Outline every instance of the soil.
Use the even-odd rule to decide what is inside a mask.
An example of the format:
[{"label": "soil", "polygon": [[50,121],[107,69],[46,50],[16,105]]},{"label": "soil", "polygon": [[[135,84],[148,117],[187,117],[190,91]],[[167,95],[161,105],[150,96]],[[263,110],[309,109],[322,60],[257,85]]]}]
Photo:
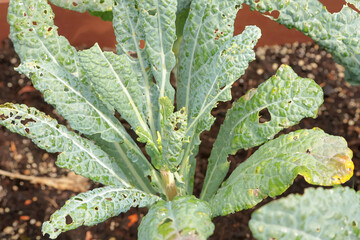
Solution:
[{"label": "soil", "polygon": [[[226,103],[222,103],[213,111],[216,121],[211,131],[202,133],[202,143],[199,151],[195,182],[195,194],[199,195],[205,172],[210,151],[226,112],[232,102],[274,74],[280,64],[289,64],[300,77],[313,78],[323,88],[325,95],[325,100],[319,111],[318,119],[304,119],[297,125],[282,132],[293,131],[297,129],[318,127],[330,134],[342,136],[348,141],[349,147],[354,151],[355,175],[346,185],[360,191],[360,154],[359,150],[360,138],[360,88],[350,85],[344,81],[344,68],[333,61],[331,55],[312,43],[304,44],[296,44],[282,46],[262,47],[256,49],[257,59],[251,63],[249,68],[246,72],[232,87],[233,101]],[[55,166],[56,154],[49,154],[38,148],[31,141],[0,127],[0,239],[49,239],[41,234],[41,222],[48,220],[51,214],[62,206],[67,199],[81,191],[98,186],[65,170]],[[33,88],[31,82],[23,75],[19,75],[14,69],[19,63],[19,59],[14,51],[10,40],[6,40],[0,52],[0,104],[7,102],[21,103],[35,107],[57,119],[62,123],[66,124],[65,120],[49,105],[44,102],[41,94]],[[141,217],[145,215],[148,210],[132,208],[129,212],[112,218],[105,222],[93,227],[83,227],[61,234],[58,239],[112,240],[119,239],[131,240],[137,238],[137,230]],[[255,208],[243,211],[223,217],[218,217],[213,220],[216,226],[214,234],[210,239],[253,239],[248,224],[252,211],[273,199],[267,198]],[[250,149],[246,151],[239,151],[236,155],[228,157],[231,163],[231,170],[251,155],[255,149]],[[299,176],[293,184],[282,196],[292,193],[303,193],[304,189],[310,186]]]}]

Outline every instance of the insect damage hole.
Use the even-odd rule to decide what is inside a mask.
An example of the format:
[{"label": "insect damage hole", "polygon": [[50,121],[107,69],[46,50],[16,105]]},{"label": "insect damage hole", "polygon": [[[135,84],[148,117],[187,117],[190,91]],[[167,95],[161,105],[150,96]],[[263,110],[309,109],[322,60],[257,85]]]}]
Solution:
[{"label": "insect damage hole", "polygon": [[265,123],[271,121],[271,115],[267,108],[262,109],[259,113],[259,118],[258,120],[260,124]]},{"label": "insect damage hole", "polygon": [[68,225],[73,223],[73,220],[71,216],[70,215],[66,215],[65,220],[66,224]]}]

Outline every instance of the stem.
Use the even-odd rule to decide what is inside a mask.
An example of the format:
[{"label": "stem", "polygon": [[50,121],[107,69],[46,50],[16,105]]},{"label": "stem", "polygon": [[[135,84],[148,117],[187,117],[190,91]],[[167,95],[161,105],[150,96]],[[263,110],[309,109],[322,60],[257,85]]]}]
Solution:
[{"label": "stem", "polygon": [[168,201],[171,201],[178,195],[176,186],[175,181],[174,174],[169,171],[167,171],[161,170],[160,172],[163,180],[163,184],[165,187],[165,193]]}]

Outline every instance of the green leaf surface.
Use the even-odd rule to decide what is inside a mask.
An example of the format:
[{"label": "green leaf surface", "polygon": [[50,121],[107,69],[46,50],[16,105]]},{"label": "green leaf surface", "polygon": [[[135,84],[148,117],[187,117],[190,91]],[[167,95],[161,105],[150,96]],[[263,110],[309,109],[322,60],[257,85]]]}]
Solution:
[{"label": "green leaf surface", "polygon": [[[295,28],[311,38],[318,44],[330,53],[336,62],[344,66],[346,70],[345,74],[346,80],[353,84],[360,84],[360,27],[360,14],[356,11],[345,5],[340,12],[332,13],[328,12],[324,6],[317,0],[288,1],[284,0],[245,0],[241,1],[251,6],[251,10],[257,10],[263,13],[275,11],[279,13],[279,17],[275,19],[269,15],[269,17],[284,25],[288,28]],[[359,8],[359,1],[352,0],[351,2]],[[240,2],[236,0],[235,2]]]},{"label": "green leaf surface", "polygon": [[152,184],[159,185],[153,182],[156,181],[158,173],[157,173],[148,160],[143,154],[140,149],[129,149],[125,143],[113,142],[108,142],[104,140],[98,135],[91,135],[93,136],[88,136],[91,140],[95,141],[97,145],[111,157],[123,171],[129,181],[131,185],[145,192],[150,193],[154,193],[154,190],[148,178],[150,175]]},{"label": "green leaf surface", "polygon": [[[224,122],[220,129],[218,136],[215,142],[209,159],[209,163],[205,180],[201,196],[201,199],[209,199],[215,192],[228,172],[229,166],[227,159],[229,154],[234,154],[241,149],[257,146],[273,138],[281,130],[296,124],[303,118],[308,117],[316,117],[318,109],[323,101],[323,93],[321,87],[316,84],[313,80],[305,78],[300,78],[289,66],[283,65],[278,69],[276,74],[263,83],[259,85],[258,89],[253,89],[234,103],[232,108],[228,111]],[[271,115],[267,122],[260,122],[260,115],[263,111],[267,111]]]},{"label": "green leaf surface", "polygon": [[189,15],[186,21],[183,33],[183,39],[181,45],[181,49],[179,57],[179,67],[177,87],[177,104],[179,109],[185,106],[185,108],[189,117],[190,105],[192,100],[190,92],[193,87],[193,79],[195,78],[202,79],[196,75],[200,74],[204,74],[204,71],[199,71],[200,68],[204,68],[208,70],[214,55],[217,54],[221,46],[232,38],[233,34],[233,25],[237,10],[231,2],[227,0],[192,0],[190,7]]},{"label": "green leaf surface", "polygon": [[162,97],[164,98],[160,98],[160,110],[162,115],[162,119],[161,123],[163,131],[163,133],[161,137],[162,159],[158,164],[158,169],[165,170],[170,170],[171,172],[175,172],[181,160],[184,150],[182,147],[184,143],[188,142],[188,138],[184,135],[187,128],[187,117],[185,111],[185,109],[181,109],[177,112],[173,112],[174,107],[170,99],[166,97]]},{"label": "green leaf surface", "polygon": [[179,13],[183,10],[189,7],[192,0],[177,0],[177,13]]},{"label": "green leaf surface", "polygon": [[[152,138],[156,140],[156,132],[160,130],[160,122],[159,105],[158,101],[159,97],[159,89],[157,85],[153,83],[153,78],[150,65],[150,61],[145,48],[146,44],[145,39],[145,33],[143,27],[143,19],[138,6],[137,1],[129,0],[116,0],[113,9],[113,24],[117,43],[117,51],[119,55],[126,54],[133,63],[137,69],[136,71],[142,75],[144,93],[149,117],[148,121],[151,131]],[[145,43],[145,46],[141,45]]]},{"label": "green leaf surface", "polygon": [[205,240],[214,232],[214,225],[211,221],[211,212],[208,203],[199,200],[192,196],[185,196],[183,197],[177,197],[172,201],[164,202],[166,201],[160,201],[151,207],[147,215],[143,218],[139,227],[138,238],[144,240],[158,240],[187,239],[194,239]]},{"label": "green leaf surface", "polygon": [[[204,106],[202,100],[206,101],[206,93],[213,94],[219,91],[222,79],[225,75],[230,76],[229,83],[233,78],[240,77],[238,72],[230,72],[240,66],[239,60],[248,56],[248,49],[246,49],[246,44],[240,45],[238,41],[242,37],[237,37],[232,40],[234,20],[238,9],[229,1],[225,0],[193,0],[190,6],[189,15],[185,23],[178,61],[177,90],[177,97],[176,101],[178,109],[184,108],[188,117],[188,130],[187,135],[192,137],[186,148],[180,171],[187,181],[185,185],[187,193],[192,194],[193,180],[196,165],[195,156],[198,151],[199,139],[199,135],[194,132],[199,132],[211,126],[202,125],[202,129],[198,130],[195,129],[196,122],[191,118],[200,114],[198,112],[192,113],[190,109],[198,109],[202,106],[203,110],[198,119],[205,118],[212,122],[213,118],[209,114],[210,109],[215,106],[216,102],[220,100],[219,96],[209,95],[208,104]],[[239,54],[241,48],[247,53],[243,55],[232,55],[231,52],[221,54],[223,50],[230,49],[233,42],[235,45],[233,49]],[[228,91],[227,87],[220,95],[223,93],[222,98],[226,98]],[[248,29],[248,33],[252,32],[256,37],[257,31],[252,28]],[[208,89],[205,88],[202,81],[206,81],[206,85],[211,87]],[[201,91],[201,97],[197,97],[197,91]],[[228,71],[222,72],[226,67],[230,67]],[[230,59],[235,56],[233,63]],[[224,66],[221,66],[220,62],[224,62]],[[212,76],[208,72],[215,73]],[[197,105],[191,106],[193,102]],[[210,93],[205,91],[210,89]],[[218,67],[213,70],[212,67]],[[225,65],[229,62],[229,66]]]},{"label": "green leaf surface", "polygon": [[350,179],[353,174],[354,166],[351,160],[352,156],[352,151],[348,148],[345,140],[341,137],[331,136],[318,129],[300,130],[282,136],[263,145],[249,158],[238,166],[213,197],[209,201],[211,205],[213,216],[223,215],[249,208],[254,206],[268,196],[273,197],[280,195],[290,186],[298,174],[303,176],[308,183],[326,186],[344,183]]},{"label": "green leaf surface", "polygon": [[100,133],[105,140],[110,141],[123,141],[124,138],[129,138],[122,126],[114,116],[114,112],[107,103],[104,103],[99,99],[94,90],[84,79],[84,74],[80,69],[78,56],[76,51],[64,37],[58,35],[57,28],[53,22],[54,15],[50,7],[45,0],[33,1],[14,0],[9,3],[9,10],[8,19],[10,26],[10,34],[16,50],[22,62],[18,70],[32,79],[34,86],[44,94],[45,101],[53,105],[61,115],[68,120],[72,128],[86,134],[90,135]]},{"label": "green leaf surface", "polygon": [[24,74],[32,80],[33,86],[44,94],[44,100],[55,107],[62,116],[69,121],[72,128],[85,134],[92,135],[98,133],[106,140],[111,142],[118,141],[123,141],[129,137],[122,125],[114,116],[113,110],[109,109],[92,91],[89,85],[86,85],[81,82],[73,75],[60,67],[56,63],[36,62],[32,62],[24,61],[17,69],[19,72]]},{"label": "green leaf surface", "polygon": [[215,119],[211,114],[211,110],[215,107],[219,101],[227,101],[231,100],[231,85],[244,74],[248,66],[248,63],[255,59],[255,54],[253,49],[261,35],[260,29],[255,26],[247,26],[243,32],[243,33],[229,40],[222,45],[209,64],[199,68],[192,78],[190,94],[191,103],[189,103],[189,123],[191,123],[188,129],[189,136],[193,134],[191,132],[200,133],[204,130],[209,130]]},{"label": "green leaf surface", "polygon": [[66,0],[50,0],[50,2],[57,6],[67,9],[72,10],[79,12],[92,11],[100,12],[104,12],[111,11],[113,4],[113,0],[70,0],[72,1]]},{"label": "green leaf surface", "polygon": [[177,5],[177,0],[144,0],[139,2],[139,6],[141,10],[141,14],[143,21],[143,28],[145,35],[145,49],[149,57],[151,65],[151,69],[160,91],[160,97],[166,96],[173,101],[174,97],[174,90],[170,83],[170,74],[176,63],[174,54],[171,50],[176,39],[176,31],[175,24]]},{"label": "green leaf surface", "polygon": [[285,198],[269,203],[253,213],[249,224],[252,232],[255,238],[260,240],[277,239],[291,240],[296,239],[322,240],[326,239],[339,240],[347,239],[352,240],[360,239],[360,193],[346,187],[338,187],[333,189],[312,188],[306,189],[304,195],[291,195]]},{"label": "green leaf surface", "polygon": [[44,222],[42,228],[43,235],[49,234],[52,239],[56,238],[61,233],[71,230],[83,225],[90,226],[97,224],[106,220],[111,217],[119,215],[121,213],[126,212],[132,207],[145,207],[153,205],[157,201],[159,200],[159,197],[149,194],[148,194],[136,189],[129,189],[113,186],[107,186],[109,187],[98,188],[75,196],[68,200],[62,208],[53,213],[49,221]]},{"label": "green leaf surface", "polygon": [[100,148],[91,141],[81,137],[77,134],[68,130],[65,126],[58,124],[57,121],[34,108],[30,108],[25,105],[8,103],[0,106],[0,124],[4,126],[13,132],[29,138],[39,147],[51,153],[61,152],[57,159],[56,164],[60,167],[70,169],[76,173],[100,183],[107,185],[116,185],[124,187],[130,187],[126,176],[116,163]]},{"label": "green leaf surface", "polygon": [[132,127],[135,131],[139,127],[145,130],[149,130],[145,119],[147,119],[146,113],[147,113],[145,97],[143,86],[141,83],[141,75],[139,76],[128,58],[124,55],[117,55],[111,52],[103,52],[97,44],[91,48],[80,52],[79,57],[82,66],[87,75],[89,80],[93,83],[98,94],[108,101]]}]

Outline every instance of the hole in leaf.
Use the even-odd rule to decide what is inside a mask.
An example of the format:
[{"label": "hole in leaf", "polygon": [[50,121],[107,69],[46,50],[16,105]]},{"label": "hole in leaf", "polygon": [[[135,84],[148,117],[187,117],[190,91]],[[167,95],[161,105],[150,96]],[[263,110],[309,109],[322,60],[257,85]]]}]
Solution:
[{"label": "hole in leaf", "polygon": [[60,230],[56,228],[55,230],[54,228],[54,232],[58,232]]},{"label": "hole in leaf", "polygon": [[290,100],[289,99],[288,104],[291,104],[293,102]]},{"label": "hole in leaf", "polygon": [[358,225],[356,221],[354,221],[356,220],[352,221],[352,225],[353,227],[357,227]]},{"label": "hole in leaf", "polygon": [[31,27],[29,30],[30,32],[34,30],[32,29]]},{"label": "hole in leaf", "polygon": [[177,131],[181,128],[181,123],[176,123],[174,130]]},{"label": "hole in leaf", "polygon": [[28,15],[25,13],[23,13],[23,16],[26,17]]},{"label": "hole in leaf", "polygon": [[65,220],[67,221],[65,221],[67,225],[71,224],[73,221],[73,220],[70,215],[66,215]]},{"label": "hole in leaf", "polygon": [[294,136],[293,139],[294,140],[296,141],[298,138],[298,136]]},{"label": "hole in leaf", "polygon": [[267,108],[262,109],[259,113],[259,123],[265,123],[271,121],[271,115]]},{"label": "hole in leaf", "polygon": [[36,23],[38,22],[34,21],[31,23],[36,26],[38,24]]},{"label": "hole in leaf", "polygon": [[25,125],[30,122],[37,122],[35,120],[31,119],[23,119],[25,120],[21,120],[21,124],[24,125]]},{"label": "hole in leaf", "polygon": [[148,14],[152,16],[155,16],[157,14],[157,10],[155,9],[150,9],[149,11],[148,9]]},{"label": "hole in leaf", "polygon": [[43,13],[46,14],[47,14],[47,10],[44,10]]},{"label": "hole in leaf", "polygon": [[310,154],[311,152],[308,148],[306,151],[306,154]]},{"label": "hole in leaf", "polygon": [[81,201],[82,203],[83,199],[79,198],[74,198],[74,200]]},{"label": "hole in leaf", "polygon": [[28,135],[29,133],[30,132],[28,128],[25,128],[25,131]]},{"label": "hole in leaf", "polygon": [[107,201],[112,201],[112,198],[106,198]]},{"label": "hole in leaf", "polygon": [[255,3],[259,3],[261,1],[259,0],[255,0]]},{"label": "hole in leaf", "polygon": [[74,2],[71,4],[75,7],[79,5],[75,2]]},{"label": "hole in leaf", "polygon": [[320,232],[320,228],[318,228],[320,227],[316,228],[316,232]]},{"label": "hole in leaf", "polygon": [[104,3],[106,1],[104,0],[100,0],[100,4]]},{"label": "hole in leaf", "polygon": [[274,20],[277,20],[279,18],[280,14],[280,12],[276,10],[270,12],[266,12],[263,14],[269,16],[273,17]]},{"label": "hole in leaf", "polygon": [[235,10],[239,10],[241,7],[242,6],[238,4],[236,5],[235,6]]},{"label": "hole in leaf", "polygon": [[49,32],[54,28],[50,27],[46,30]]},{"label": "hole in leaf", "polygon": [[133,58],[137,59],[138,57],[136,52],[134,51],[128,51],[127,54]]},{"label": "hole in leaf", "polygon": [[7,117],[3,114],[1,114],[0,117],[1,120],[5,120],[6,118]]},{"label": "hole in leaf", "polygon": [[139,40],[139,45],[140,49],[144,49],[145,47],[145,41],[143,40]]},{"label": "hole in leaf", "polygon": [[96,206],[94,209],[97,211],[100,209]]}]

